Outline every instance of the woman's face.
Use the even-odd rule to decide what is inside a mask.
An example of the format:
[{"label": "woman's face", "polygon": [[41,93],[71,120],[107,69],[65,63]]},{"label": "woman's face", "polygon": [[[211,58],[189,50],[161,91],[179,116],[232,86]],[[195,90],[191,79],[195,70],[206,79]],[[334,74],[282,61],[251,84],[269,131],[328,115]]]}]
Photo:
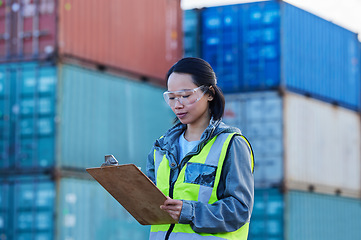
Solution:
[{"label": "woman's face", "polygon": [[[193,83],[192,77],[190,74],[176,73],[172,73],[168,79],[168,92],[173,92],[170,97],[173,102],[170,106],[180,121],[184,124],[192,124],[197,125],[206,122],[208,125],[209,119],[210,121],[209,103],[213,98],[207,94],[203,94],[204,90]],[[185,98],[192,99],[191,104],[187,103],[189,101],[185,100],[183,104],[180,102]],[[191,90],[199,88],[193,92],[189,91],[184,92],[184,90]],[[180,98],[182,100],[180,101],[176,99]],[[176,92],[177,91],[183,91],[181,92]],[[195,95],[188,95],[193,94]]]}]

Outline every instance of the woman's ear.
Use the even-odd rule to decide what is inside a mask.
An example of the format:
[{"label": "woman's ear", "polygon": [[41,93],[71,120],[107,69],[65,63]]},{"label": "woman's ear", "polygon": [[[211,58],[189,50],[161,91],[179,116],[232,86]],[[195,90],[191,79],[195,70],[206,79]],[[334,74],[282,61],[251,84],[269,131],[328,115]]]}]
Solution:
[{"label": "woman's ear", "polygon": [[212,101],[213,100],[215,95],[215,91],[213,87],[214,86],[210,86],[209,88],[209,92],[210,92],[208,95],[208,101]]}]

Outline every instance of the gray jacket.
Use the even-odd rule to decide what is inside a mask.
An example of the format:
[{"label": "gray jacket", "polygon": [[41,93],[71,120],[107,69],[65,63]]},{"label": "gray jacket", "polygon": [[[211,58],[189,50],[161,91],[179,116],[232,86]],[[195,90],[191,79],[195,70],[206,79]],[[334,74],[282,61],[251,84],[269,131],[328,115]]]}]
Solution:
[{"label": "gray jacket", "polygon": [[[190,224],[194,231],[207,233],[230,232],[237,230],[250,220],[253,206],[254,196],[254,180],[251,165],[251,151],[246,142],[241,136],[235,136],[232,140],[225,159],[217,192],[218,201],[212,204],[208,204],[196,201],[191,201],[183,200],[183,205],[180,216],[179,223],[186,224]],[[178,139],[187,126],[178,122],[178,123],[168,130],[162,138],[156,140],[147,160],[147,176],[156,184],[154,164],[154,149],[159,150],[162,154],[166,154],[171,169],[170,184],[170,196],[175,182],[181,170],[192,156],[198,154],[202,148],[211,138],[222,133],[236,132],[241,133],[239,129],[228,126],[220,121],[215,121],[211,120],[209,125],[202,135],[199,144],[180,161],[177,161],[179,149],[179,143]]]}]

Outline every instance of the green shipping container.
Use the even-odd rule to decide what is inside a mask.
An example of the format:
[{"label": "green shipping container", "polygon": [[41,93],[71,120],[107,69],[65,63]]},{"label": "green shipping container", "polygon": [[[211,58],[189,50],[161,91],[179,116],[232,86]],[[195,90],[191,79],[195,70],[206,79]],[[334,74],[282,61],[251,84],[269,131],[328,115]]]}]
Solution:
[{"label": "green shipping container", "polygon": [[141,225],[107,192],[96,181],[77,178],[61,178],[54,181],[47,175],[30,175],[26,176],[5,178],[0,179],[0,239],[17,239],[26,240],[30,239],[47,240],[79,239],[96,240],[100,239],[115,240],[126,240],[130,239],[139,240],[148,239],[150,227]]},{"label": "green shipping container", "polygon": [[156,138],[160,137],[171,125],[174,115],[164,100],[162,95],[163,89],[103,73],[69,65],[62,65],[59,69],[58,113],[59,117],[58,132],[58,149],[57,158],[61,167],[74,167],[79,168],[99,166],[104,159],[104,154],[113,154],[120,163],[133,163],[145,169],[146,158]]},{"label": "green shipping container", "polygon": [[0,170],[5,173],[14,172],[36,172],[48,170],[56,167],[60,168],[81,169],[100,166],[106,154],[113,154],[122,163],[133,163],[145,169],[146,158],[156,138],[160,137],[171,125],[174,115],[164,101],[162,94],[165,89],[132,79],[73,65],[65,64],[51,65],[38,62],[28,63],[0,64],[1,71],[0,78]]},{"label": "green shipping container", "polygon": [[281,193],[278,189],[272,188],[267,189],[256,189],[254,206],[250,225],[249,240],[328,240],[351,239],[361,239],[361,201],[357,198],[351,198],[339,196],[300,191],[288,191]]}]

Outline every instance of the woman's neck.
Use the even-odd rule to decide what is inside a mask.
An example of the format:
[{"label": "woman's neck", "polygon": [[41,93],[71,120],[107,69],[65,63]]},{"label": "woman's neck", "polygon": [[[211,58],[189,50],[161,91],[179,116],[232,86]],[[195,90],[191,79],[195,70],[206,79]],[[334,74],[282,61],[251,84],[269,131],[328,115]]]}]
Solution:
[{"label": "woman's neck", "polygon": [[210,118],[204,118],[204,120],[196,123],[191,124],[187,124],[187,128],[184,134],[184,136],[187,141],[199,141],[205,129],[207,128],[209,124]]}]

